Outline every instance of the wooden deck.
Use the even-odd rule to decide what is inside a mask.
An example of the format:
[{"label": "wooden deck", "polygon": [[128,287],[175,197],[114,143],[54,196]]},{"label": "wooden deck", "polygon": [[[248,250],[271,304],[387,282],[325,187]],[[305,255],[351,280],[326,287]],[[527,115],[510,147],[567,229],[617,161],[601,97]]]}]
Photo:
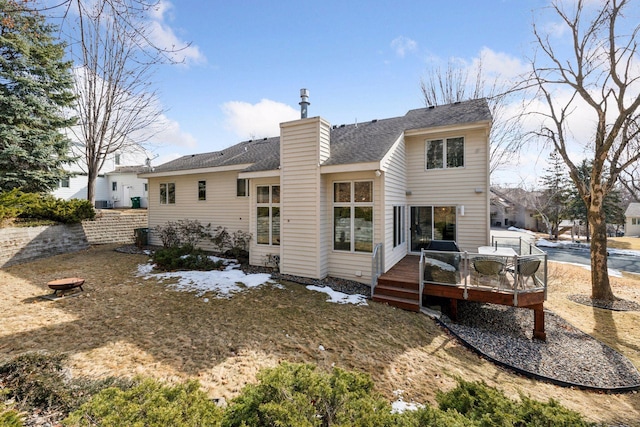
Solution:
[{"label": "wooden deck", "polygon": [[[443,307],[454,321],[457,316],[457,300],[464,300],[527,308],[534,311],[534,336],[539,339],[545,340],[543,304],[545,299],[544,291],[522,292],[517,294],[517,305],[514,300],[514,292],[507,289],[501,290],[494,287],[472,286],[456,285],[449,285],[433,283],[424,283],[423,295],[442,298],[448,301],[448,306]],[[378,283],[374,291],[373,300],[381,302],[407,310],[418,312],[421,306],[419,267],[420,260],[418,256],[408,255],[388,271],[378,278]]]}]

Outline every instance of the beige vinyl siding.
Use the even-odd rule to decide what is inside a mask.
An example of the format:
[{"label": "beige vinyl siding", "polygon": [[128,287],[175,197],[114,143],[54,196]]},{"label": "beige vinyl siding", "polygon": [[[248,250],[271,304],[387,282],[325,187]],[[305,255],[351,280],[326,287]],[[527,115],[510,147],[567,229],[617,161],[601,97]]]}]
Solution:
[{"label": "beige vinyl siding", "polygon": [[[240,230],[249,231],[249,197],[236,197],[236,186],[237,172],[227,172],[183,175],[166,177],[155,177],[149,178],[149,205],[148,214],[151,239],[151,244],[162,244],[152,229],[159,225],[164,225],[170,221],[177,221],[183,219],[198,220],[204,225],[211,224],[213,228],[220,226],[226,227],[230,232]],[[176,204],[159,204],[159,183],[175,183]],[[206,201],[198,200],[198,181],[206,181]],[[203,241],[201,246],[206,249],[213,249],[209,243]]]},{"label": "beige vinyl siding", "polygon": [[[393,246],[394,226],[394,206],[406,206],[407,202],[406,190],[407,186],[406,166],[406,154],[404,138],[402,136],[392,148],[388,154],[383,160],[381,167],[384,172],[384,198],[383,202],[384,214],[384,256],[385,261],[384,270],[387,271],[407,254],[408,250],[408,240],[409,234],[405,226],[405,243],[394,248]],[[407,216],[409,208],[405,208],[405,224],[408,224]]]},{"label": "beige vinyl siding", "polygon": [[[406,137],[407,177],[407,188],[412,194],[406,198],[408,206],[457,206],[457,242],[462,250],[473,251],[489,242],[489,196],[488,191],[489,173],[488,162],[489,156],[486,128],[461,132],[452,132]],[[434,139],[460,137],[464,137],[464,167],[449,169],[434,169],[426,170],[425,141]],[[460,212],[460,206],[464,206],[464,216]],[[479,193],[474,190],[481,189]]]},{"label": "beige vinyl siding", "polygon": [[280,158],[281,162],[281,209],[282,227],[281,232],[282,244],[280,269],[282,273],[314,278],[322,278],[327,273],[321,262],[321,240],[320,233],[322,228],[320,191],[322,187],[319,165],[321,146],[328,146],[330,124],[319,117],[281,124]]},{"label": "beige vinyl siding", "polygon": [[376,177],[375,171],[332,174],[324,175],[327,182],[326,190],[327,206],[325,212],[328,224],[326,231],[325,240],[329,242],[328,261],[328,276],[357,281],[367,284],[371,283],[372,253],[339,251],[333,250],[333,183],[340,181],[354,181],[371,180],[373,184],[373,215],[374,231],[373,240],[374,244],[382,241],[384,232],[384,222],[382,221],[384,208],[382,193],[383,177]]}]

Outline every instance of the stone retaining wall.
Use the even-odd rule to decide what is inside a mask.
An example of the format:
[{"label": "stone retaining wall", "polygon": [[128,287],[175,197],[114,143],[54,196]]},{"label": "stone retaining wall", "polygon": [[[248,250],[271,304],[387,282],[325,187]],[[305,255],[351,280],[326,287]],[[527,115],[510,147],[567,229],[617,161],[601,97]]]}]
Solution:
[{"label": "stone retaining wall", "polygon": [[132,209],[123,211],[115,210],[97,210],[96,220],[92,221],[83,221],[82,226],[89,244],[126,243],[135,243],[134,230],[138,228],[144,228],[148,227],[147,210]]},{"label": "stone retaining wall", "polygon": [[135,242],[134,229],[147,227],[147,210],[132,210],[124,211],[98,210],[95,221],[85,221],[81,224],[32,227],[8,228],[0,228],[0,268],[15,264],[64,253],[86,249],[91,245],[113,243],[131,244]]}]

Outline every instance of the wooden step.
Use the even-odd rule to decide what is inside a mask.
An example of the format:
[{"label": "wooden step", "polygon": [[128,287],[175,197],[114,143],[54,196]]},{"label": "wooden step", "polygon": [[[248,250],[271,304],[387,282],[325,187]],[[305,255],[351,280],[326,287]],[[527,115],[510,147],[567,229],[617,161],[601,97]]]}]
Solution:
[{"label": "wooden step", "polygon": [[420,305],[418,300],[413,300],[402,298],[385,295],[378,295],[374,294],[373,301],[384,303],[399,308],[410,311],[419,312],[420,310]]},{"label": "wooden step", "polygon": [[394,285],[386,284],[378,284],[375,289],[374,295],[381,295],[390,296],[412,300],[418,301],[419,297],[419,289],[415,288],[403,287],[398,287]]},{"label": "wooden step", "polygon": [[419,289],[419,285],[417,280],[401,279],[388,279],[381,276],[378,280],[378,285],[389,286],[400,288],[414,289],[417,290]]}]

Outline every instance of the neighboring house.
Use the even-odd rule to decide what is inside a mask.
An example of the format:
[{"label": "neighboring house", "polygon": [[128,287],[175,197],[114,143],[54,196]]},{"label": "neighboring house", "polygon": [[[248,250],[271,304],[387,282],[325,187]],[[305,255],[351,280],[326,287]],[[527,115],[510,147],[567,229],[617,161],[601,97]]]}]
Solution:
[{"label": "neighboring house", "polygon": [[[132,206],[131,197],[141,197],[141,207],[146,207],[148,203],[147,186],[147,180],[137,176],[148,169],[144,164],[148,161],[148,153],[142,148],[136,145],[136,148],[109,155],[98,175],[95,186],[95,207],[100,208],[119,208]],[[81,152],[82,146],[76,143],[74,150],[79,160],[65,168],[75,174],[71,177],[61,180],[57,189],[53,190],[52,194],[56,197],[67,200],[75,198],[86,199],[87,195],[88,180],[85,166]]]},{"label": "neighboring house", "polygon": [[640,203],[631,203],[628,207],[625,212],[625,219],[626,217],[625,226],[625,236],[640,236]]},{"label": "neighboring house", "polygon": [[513,226],[519,228],[535,231],[542,231],[546,228],[543,223],[538,217],[536,207],[536,199],[539,193],[527,191],[519,188],[499,188],[493,187],[490,189],[491,219],[491,225],[495,227],[508,227]]},{"label": "neighboring house", "polygon": [[[417,253],[433,239],[455,240],[462,250],[474,251],[489,242],[489,131],[491,116],[485,100],[476,100],[409,111],[405,116],[346,125],[332,126],[322,117],[305,118],[306,105],[304,97],[302,119],[280,124],[280,136],[243,142],[218,152],[188,155],[156,167],[140,176],[149,180],[149,227],[153,228],[171,221],[190,219],[251,233],[250,264],[265,265],[269,260],[278,259],[281,273],[317,279],[329,276],[371,283],[373,248],[380,244],[386,271],[409,253]],[[161,243],[152,231],[151,244]]]}]

